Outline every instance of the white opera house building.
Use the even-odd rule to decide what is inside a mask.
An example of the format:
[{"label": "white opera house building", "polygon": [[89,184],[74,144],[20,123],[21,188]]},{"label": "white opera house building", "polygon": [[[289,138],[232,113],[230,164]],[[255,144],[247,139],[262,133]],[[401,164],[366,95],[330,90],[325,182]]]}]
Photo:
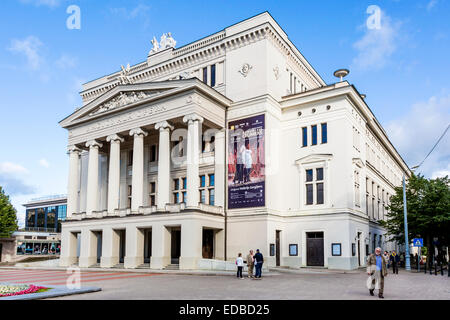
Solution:
[{"label": "white opera house building", "polygon": [[332,84],[326,84],[295,46],[269,13],[265,12],[179,48],[171,33],[164,34],[158,43],[155,37],[146,61],[84,84],[81,94],[83,105],[59,123],[68,133],[69,173],[66,221],[62,225],[61,266],[114,268],[187,269],[234,269],[234,259],[240,251],[245,256],[249,249],[260,249],[264,256],[266,267],[282,266],[295,268],[316,266],[333,269],[354,269],[364,265],[368,254],[378,245],[387,250],[390,245],[378,221],[385,219],[389,199],[405,174],[409,176],[410,172],[361,94],[343,78]]}]

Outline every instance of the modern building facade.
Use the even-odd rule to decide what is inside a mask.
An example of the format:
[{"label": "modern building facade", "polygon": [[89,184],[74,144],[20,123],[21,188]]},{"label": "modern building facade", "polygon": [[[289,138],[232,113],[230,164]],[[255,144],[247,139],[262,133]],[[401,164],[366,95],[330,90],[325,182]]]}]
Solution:
[{"label": "modern building facade", "polygon": [[386,217],[385,207],[404,173],[409,174],[409,170],[361,95],[354,86],[345,81],[327,85],[303,56],[269,13],[265,12],[226,28],[221,31],[179,48],[170,33],[152,41],[153,45],[146,61],[84,84],[81,94],[83,105],[59,123],[68,131],[69,175],[66,221],[62,225],[62,244],[61,265],[88,267],[98,263],[106,268],[122,265],[126,268],[146,267],[160,269],[178,263],[180,269],[223,268],[226,260],[234,260],[238,253],[258,248],[262,251],[269,266],[319,266],[342,269],[353,269],[365,264],[366,256],[376,246],[388,247],[384,233],[378,222]]},{"label": "modern building facade", "polygon": [[23,205],[26,209],[25,224],[24,228],[14,232],[17,244],[17,254],[30,254],[34,255],[49,254],[60,254],[61,240],[61,222],[66,219],[67,205],[67,195],[52,195],[33,199]]}]

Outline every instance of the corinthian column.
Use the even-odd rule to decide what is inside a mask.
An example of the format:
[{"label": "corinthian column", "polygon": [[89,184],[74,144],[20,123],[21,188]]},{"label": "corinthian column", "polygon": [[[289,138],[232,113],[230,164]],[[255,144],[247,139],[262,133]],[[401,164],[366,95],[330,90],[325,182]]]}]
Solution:
[{"label": "corinthian column", "polygon": [[143,194],[144,172],[144,137],[149,134],[140,128],[131,129],[129,134],[134,137],[133,153],[132,176],[132,196],[131,211],[138,211],[139,207],[143,205]]},{"label": "corinthian column", "polygon": [[115,209],[119,209],[119,201],[120,179],[120,143],[125,140],[116,134],[114,134],[107,137],[107,142],[110,142],[109,172],[108,185],[108,212],[113,213]]},{"label": "corinthian column", "polygon": [[99,181],[99,150],[102,146],[102,144],[95,140],[91,140],[86,143],[86,145],[89,149],[88,175],[87,188],[86,213],[87,215],[91,215],[93,211],[98,211],[98,207]]},{"label": "corinthian column", "polygon": [[173,126],[171,126],[167,121],[163,121],[155,124],[155,129],[159,130],[160,134],[159,139],[158,172],[158,176],[157,181],[158,185],[157,204],[157,210],[165,210],[165,205],[170,202],[170,138],[170,130],[173,130]]},{"label": "corinthian column", "polygon": [[184,123],[188,123],[187,151],[187,198],[186,207],[197,207],[199,202],[199,164],[200,142],[201,134],[200,136],[201,125],[203,118],[195,114],[186,115],[183,119]]},{"label": "corinthian column", "polygon": [[68,148],[69,158],[69,171],[68,184],[67,207],[67,217],[71,217],[73,213],[78,213],[79,208],[78,203],[79,203],[78,194],[80,183],[80,154],[81,150],[77,147],[73,145]]}]

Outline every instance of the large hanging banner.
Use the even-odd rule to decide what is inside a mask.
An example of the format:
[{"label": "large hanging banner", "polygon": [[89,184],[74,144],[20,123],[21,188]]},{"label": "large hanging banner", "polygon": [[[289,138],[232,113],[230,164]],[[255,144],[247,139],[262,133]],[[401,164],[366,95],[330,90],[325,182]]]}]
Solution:
[{"label": "large hanging banner", "polygon": [[253,117],[235,121],[229,123],[228,152],[228,209],[259,207],[265,206],[265,175],[264,142],[265,120],[264,114]]}]

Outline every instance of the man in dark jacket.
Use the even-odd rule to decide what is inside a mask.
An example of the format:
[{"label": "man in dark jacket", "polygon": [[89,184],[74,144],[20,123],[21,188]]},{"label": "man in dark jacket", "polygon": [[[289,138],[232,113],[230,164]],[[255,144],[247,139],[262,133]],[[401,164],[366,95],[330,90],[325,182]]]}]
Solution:
[{"label": "man in dark jacket", "polygon": [[255,273],[255,278],[261,278],[262,266],[264,261],[263,256],[260,252],[259,248],[258,250],[257,248],[256,253],[254,256]]},{"label": "man in dark jacket", "polygon": [[398,265],[400,261],[400,258],[398,254],[394,251],[393,251],[390,257],[390,261],[392,265],[393,271],[394,274],[398,274]]}]

